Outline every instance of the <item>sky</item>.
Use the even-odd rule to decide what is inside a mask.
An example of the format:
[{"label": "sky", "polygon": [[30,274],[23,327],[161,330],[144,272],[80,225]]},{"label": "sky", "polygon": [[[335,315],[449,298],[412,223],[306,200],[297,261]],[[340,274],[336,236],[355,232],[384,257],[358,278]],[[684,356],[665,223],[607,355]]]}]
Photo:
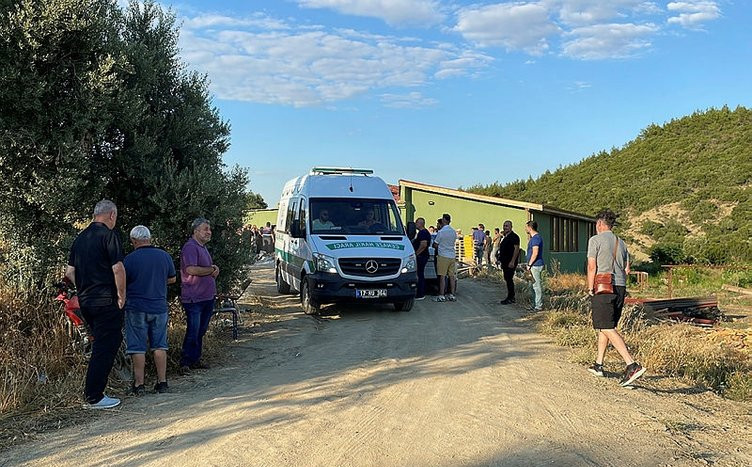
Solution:
[{"label": "sky", "polygon": [[172,9],[180,23],[180,55],[189,68],[208,74],[214,104],[231,127],[231,145],[224,162],[249,169],[250,189],[261,194],[271,207],[276,206],[284,181],[308,172],[313,166],[370,167],[389,184],[405,179],[454,188],[524,179],[576,162],[592,154],[626,144],[652,123],[660,124],[709,107],[751,106],[752,46],[752,2],[745,0],[694,0],[676,1],[608,0],[471,1],[453,0],[164,0],[160,3]]}]

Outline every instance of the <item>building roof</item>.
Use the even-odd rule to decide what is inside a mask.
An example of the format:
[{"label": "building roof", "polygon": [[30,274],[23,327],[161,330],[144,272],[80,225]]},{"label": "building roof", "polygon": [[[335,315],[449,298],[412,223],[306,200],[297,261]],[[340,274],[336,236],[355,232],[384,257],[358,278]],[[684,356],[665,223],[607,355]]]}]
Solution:
[{"label": "building roof", "polygon": [[564,210],[548,205],[508,199],[477,194],[449,188],[406,180],[400,180],[398,185],[410,188],[444,195],[453,197],[522,209],[535,211],[543,213],[589,221],[594,221],[593,217],[582,214]]}]

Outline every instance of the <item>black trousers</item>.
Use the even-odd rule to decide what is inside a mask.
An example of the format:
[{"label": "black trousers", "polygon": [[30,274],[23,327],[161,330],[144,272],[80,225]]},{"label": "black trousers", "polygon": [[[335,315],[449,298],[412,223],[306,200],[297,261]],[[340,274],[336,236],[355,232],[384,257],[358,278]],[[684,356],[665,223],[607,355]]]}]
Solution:
[{"label": "black trousers", "polygon": [[429,259],[428,256],[417,256],[417,267],[416,269],[418,282],[417,283],[416,297],[420,298],[421,297],[425,296],[425,268]]},{"label": "black trousers", "polygon": [[507,295],[506,300],[515,300],[515,291],[514,280],[515,268],[509,268],[505,264],[502,269],[503,269],[503,276],[506,283],[507,289]]},{"label": "black trousers", "polygon": [[116,304],[105,306],[81,307],[81,313],[89,326],[94,338],[91,357],[89,363],[86,376],[84,396],[87,403],[97,403],[103,398],[109,375],[122,341],[122,331],[124,315],[122,310],[118,308]]}]

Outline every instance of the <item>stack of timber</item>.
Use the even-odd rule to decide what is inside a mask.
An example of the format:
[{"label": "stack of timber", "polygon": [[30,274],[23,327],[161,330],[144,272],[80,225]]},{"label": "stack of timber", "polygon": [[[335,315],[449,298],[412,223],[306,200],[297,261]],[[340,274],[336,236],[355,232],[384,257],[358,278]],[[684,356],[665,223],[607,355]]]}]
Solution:
[{"label": "stack of timber", "polygon": [[662,299],[627,299],[627,304],[634,304],[642,307],[645,313],[646,318],[662,322],[683,322],[692,324],[703,327],[711,327],[723,318],[723,312],[719,309],[717,298],[713,297],[700,298],[698,297],[692,297],[688,298]]}]

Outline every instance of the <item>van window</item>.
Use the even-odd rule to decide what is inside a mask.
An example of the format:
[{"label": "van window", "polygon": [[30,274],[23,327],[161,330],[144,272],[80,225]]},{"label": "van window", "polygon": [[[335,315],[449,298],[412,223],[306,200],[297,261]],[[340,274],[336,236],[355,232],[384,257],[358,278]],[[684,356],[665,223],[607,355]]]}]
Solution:
[{"label": "van window", "polygon": [[304,237],[307,231],[307,218],[308,220],[307,212],[307,208],[306,204],[305,199],[301,199],[300,202],[299,218],[298,219],[300,227],[300,235]]},{"label": "van window", "polygon": [[294,198],[295,199],[291,199],[288,205],[285,226],[285,232],[289,233],[290,225],[291,227],[296,220],[297,214],[298,199]]},{"label": "van window", "polygon": [[352,235],[404,235],[404,230],[395,202],[390,199],[364,199],[330,198],[313,198],[310,200],[311,234],[318,234],[334,233]]}]

